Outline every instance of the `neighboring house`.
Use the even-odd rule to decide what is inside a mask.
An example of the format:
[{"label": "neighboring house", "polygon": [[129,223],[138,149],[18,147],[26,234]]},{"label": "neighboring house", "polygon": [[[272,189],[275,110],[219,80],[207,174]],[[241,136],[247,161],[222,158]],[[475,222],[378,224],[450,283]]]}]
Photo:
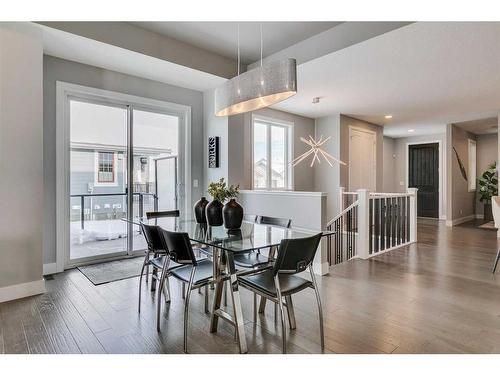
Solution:
[{"label": "neighboring house", "polygon": [[[266,173],[267,169],[267,160],[263,158],[255,162],[254,169],[254,177],[256,181],[255,186],[265,186]],[[279,172],[271,168],[271,184],[272,188],[278,188],[278,181],[283,181],[284,177],[283,175],[284,171]],[[258,182],[261,181],[261,183]]]},{"label": "neighboring house", "polygon": [[[84,197],[84,214],[86,220],[118,219],[126,216],[127,191],[126,156],[125,147],[110,145],[96,145],[71,143],[70,187],[71,195],[71,221],[77,221],[81,219],[82,195],[98,195]],[[155,185],[154,158],[160,155],[171,154],[171,150],[167,149],[162,150],[141,148],[134,151],[133,183],[134,181],[133,192],[146,193],[154,192]],[[152,197],[145,195],[143,198],[144,210],[152,208],[154,202]],[[134,213],[138,214],[139,196],[134,195]]]}]

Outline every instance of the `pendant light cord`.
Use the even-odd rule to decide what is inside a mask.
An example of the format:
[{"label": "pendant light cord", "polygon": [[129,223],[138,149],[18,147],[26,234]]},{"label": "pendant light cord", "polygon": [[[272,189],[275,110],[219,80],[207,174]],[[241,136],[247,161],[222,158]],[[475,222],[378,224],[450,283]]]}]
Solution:
[{"label": "pendant light cord", "polygon": [[263,30],[262,23],[260,23],[260,64],[262,68],[263,62]]},{"label": "pendant light cord", "polygon": [[237,71],[238,73],[238,77],[240,74],[240,31],[239,22],[237,25],[237,41],[238,59],[238,67]]}]

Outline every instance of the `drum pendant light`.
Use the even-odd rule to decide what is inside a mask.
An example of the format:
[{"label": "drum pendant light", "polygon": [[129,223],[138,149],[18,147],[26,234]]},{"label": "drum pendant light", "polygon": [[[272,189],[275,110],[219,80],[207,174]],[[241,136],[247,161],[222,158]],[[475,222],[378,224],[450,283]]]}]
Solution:
[{"label": "drum pendant light", "polygon": [[297,90],[296,59],[287,59],[273,62],[263,65],[262,60],[262,25],[261,28],[261,66],[252,70],[241,74],[240,72],[239,24],[238,27],[238,75],[224,83],[223,85],[215,90],[215,112],[216,116],[228,116],[252,111],[269,106],[284,100],[296,94]]}]

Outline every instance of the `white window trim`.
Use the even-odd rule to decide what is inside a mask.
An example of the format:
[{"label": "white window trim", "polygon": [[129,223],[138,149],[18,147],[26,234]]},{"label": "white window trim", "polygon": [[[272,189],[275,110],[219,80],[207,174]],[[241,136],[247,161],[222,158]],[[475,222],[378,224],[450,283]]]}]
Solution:
[{"label": "white window trim", "polygon": [[[94,187],[114,187],[118,186],[118,162],[117,153],[114,151],[105,151],[101,150],[101,151],[98,150],[94,152]],[[98,176],[99,168],[99,153],[113,153],[113,182],[99,182]]]},{"label": "white window trim", "polygon": [[[251,182],[252,190],[265,191],[265,190],[274,191],[294,191],[294,171],[293,167],[290,163],[293,159],[294,152],[293,147],[293,139],[294,123],[292,122],[264,116],[252,114],[250,141],[251,143]],[[282,127],[286,129],[285,159],[285,165],[287,165],[285,177],[286,187],[282,188],[272,188],[270,182],[270,177],[271,163],[268,163],[266,188],[256,188],[254,178],[254,125],[256,121],[271,125]],[[268,140],[267,145],[267,156],[271,155],[271,144]],[[267,139],[270,140],[270,127],[268,127]]]},{"label": "white window trim", "polygon": [[[467,159],[468,166],[467,164],[468,179],[467,183],[468,187],[468,192],[475,192],[477,188],[476,176],[477,172],[477,145],[476,141],[472,139],[468,139],[468,161]],[[474,173],[472,173],[471,168],[472,164],[471,157],[471,148],[473,144],[474,150]]]},{"label": "white window trim", "polygon": [[179,117],[179,125],[183,132],[182,141],[184,148],[184,155],[179,155],[179,167],[183,167],[184,171],[185,191],[185,219],[190,219],[192,215],[191,192],[191,107],[189,106],[106,90],[59,81],[56,81],[56,88],[56,272],[63,272],[68,260],[65,255],[69,254],[70,238],[70,224],[69,220],[70,206],[69,196],[70,192],[70,155],[69,102],[71,97],[76,96],[80,98],[95,99],[118,105],[133,105],[136,109],[146,108],[150,110],[155,108],[162,112],[174,114]]}]

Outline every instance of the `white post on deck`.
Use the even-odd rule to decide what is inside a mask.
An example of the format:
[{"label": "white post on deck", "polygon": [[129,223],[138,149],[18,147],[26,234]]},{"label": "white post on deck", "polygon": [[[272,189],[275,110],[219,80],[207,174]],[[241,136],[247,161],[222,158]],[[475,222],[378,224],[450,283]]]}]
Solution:
[{"label": "white post on deck", "polygon": [[344,209],[344,197],[345,187],[340,187],[339,190],[339,213],[343,211]]},{"label": "white post on deck", "polygon": [[357,191],[359,204],[358,209],[358,233],[357,254],[359,258],[364,259],[369,259],[369,240],[370,242],[369,233],[369,191],[365,189],[358,189]]},{"label": "white post on deck", "polygon": [[409,209],[410,219],[410,242],[413,242],[412,243],[417,241],[417,193],[418,189],[416,188],[408,188],[406,192],[410,194],[410,205]]}]

